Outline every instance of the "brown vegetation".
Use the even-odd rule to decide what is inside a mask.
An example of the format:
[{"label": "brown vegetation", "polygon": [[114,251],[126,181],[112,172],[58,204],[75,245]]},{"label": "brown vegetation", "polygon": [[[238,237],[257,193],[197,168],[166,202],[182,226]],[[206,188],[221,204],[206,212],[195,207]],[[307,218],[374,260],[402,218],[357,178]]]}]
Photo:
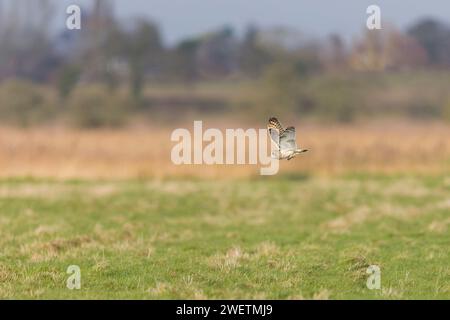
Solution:
[{"label": "brown vegetation", "polygon": [[[170,160],[171,148],[176,144],[170,141],[170,134],[174,128],[152,127],[142,128],[91,130],[77,130],[58,128],[34,128],[26,129],[0,128],[0,176],[5,177],[30,176],[64,178],[99,178],[194,176],[209,178],[222,177],[237,177],[259,175],[259,166],[243,165],[198,166],[192,165],[175,166]],[[298,125],[298,139],[301,145],[311,150],[308,154],[289,162],[282,162],[279,174],[332,174],[353,172],[410,173],[435,173],[450,172],[450,126],[434,123],[404,123],[400,124],[392,122],[388,124],[331,125],[305,124]],[[237,124],[219,125],[213,122],[205,121],[204,127],[251,127]],[[184,127],[191,129],[193,123],[185,123]]]}]

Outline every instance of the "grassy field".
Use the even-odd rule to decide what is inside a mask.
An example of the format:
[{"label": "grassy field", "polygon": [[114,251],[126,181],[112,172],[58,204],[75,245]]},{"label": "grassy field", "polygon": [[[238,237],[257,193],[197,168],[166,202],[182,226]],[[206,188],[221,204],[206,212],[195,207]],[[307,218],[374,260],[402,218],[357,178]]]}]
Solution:
[{"label": "grassy field", "polygon": [[[448,249],[450,241],[450,175],[393,175],[379,174],[341,175],[331,178],[281,173],[274,177],[212,181],[198,179],[88,180],[64,180],[5,179],[0,182],[0,298],[127,298],[148,299],[171,298],[226,298],[325,299],[360,298],[379,299],[450,298],[450,258]],[[369,290],[366,286],[366,268],[373,263],[381,267],[381,290]],[[82,286],[81,290],[66,289],[66,270],[69,265],[80,265]]]}]

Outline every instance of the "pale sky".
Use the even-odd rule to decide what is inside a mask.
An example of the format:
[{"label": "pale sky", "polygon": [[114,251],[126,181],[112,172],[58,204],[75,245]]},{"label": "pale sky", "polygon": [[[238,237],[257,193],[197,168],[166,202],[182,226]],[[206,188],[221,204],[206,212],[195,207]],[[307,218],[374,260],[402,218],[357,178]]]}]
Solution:
[{"label": "pale sky", "polygon": [[[348,39],[361,32],[367,18],[366,9],[370,4],[375,4],[381,7],[382,22],[390,22],[400,28],[405,28],[421,17],[434,17],[450,23],[450,0],[353,0],[337,1],[333,2],[322,0],[113,0],[115,4],[115,12],[118,17],[128,19],[138,16],[146,16],[151,18],[159,24],[166,43],[171,44],[185,37],[195,35],[225,25],[232,25],[239,34],[248,24],[252,23],[261,27],[286,26],[300,30],[311,36],[325,36],[331,33],[338,33]],[[90,5],[93,0],[63,0],[58,2],[61,6],[61,18],[57,19],[59,25],[64,23],[65,5],[71,4]]]}]

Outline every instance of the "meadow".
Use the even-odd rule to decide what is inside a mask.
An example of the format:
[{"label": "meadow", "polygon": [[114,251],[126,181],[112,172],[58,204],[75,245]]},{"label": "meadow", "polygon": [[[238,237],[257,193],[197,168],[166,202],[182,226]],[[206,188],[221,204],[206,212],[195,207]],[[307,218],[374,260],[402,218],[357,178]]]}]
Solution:
[{"label": "meadow", "polygon": [[[450,295],[449,242],[450,176],[363,175],[359,174],[328,178],[288,175],[266,178],[235,179],[228,181],[215,181],[199,179],[67,181],[24,179],[7,179],[0,182],[0,248],[0,298],[65,299],[115,298],[136,299],[242,299],[247,298],[270,299],[419,299],[448,299]],[[66,270],[69,265],[78,265],[81,269],[81,290],[66,289]],[[378,265],[381,270],[381,290],[369,290],[366,286],[368,265]]]},{"label": "meadow", "polygon": [[[448,248],[450,241],[450,155],[449,126],[437,123],[326,125],[301,124],[299,142],[312,150],[307,156],[283,163],[277,176],[261,177],[256,166],[174,166],[170,161],[170,127],[108,130],[73,130],[58,128],[1,129],[0,142],[0,298],[39,299],[135,299],[240,299],[249,298],[272,299],[450,299],[450,258]],[[81,268],[81,290],[66,289],[67,267],[76,264]],[[368,290],[366,268],[377,264],[381,270],[381,290]]]}]

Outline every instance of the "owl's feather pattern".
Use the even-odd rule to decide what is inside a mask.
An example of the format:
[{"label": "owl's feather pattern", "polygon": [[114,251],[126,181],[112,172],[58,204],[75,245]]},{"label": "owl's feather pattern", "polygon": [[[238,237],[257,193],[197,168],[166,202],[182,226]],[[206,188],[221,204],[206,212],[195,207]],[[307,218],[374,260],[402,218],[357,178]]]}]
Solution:
[{"label": "owl's feather pattern", "polygon": [[295,128],[291,126],[291,127],[286,128],[280,136],[279,145],[280,143],[280,149],[291,150],[295,150],[297,149],[296,138],[296,133]]},{"label": "owl's feather pattern", "polygon": [[289,160],[296,156],[296,155],[307,151],[307,150],[298,149],[296,141],[296,132],[295,128],[291,126],[285,129],[283,127],[277,118],[273,117],[269,119],[268,128],[271,138],[277,146],[278,150],[274,153],[273,157],[280,159],[287,159]]},{"label": "owl's feather pattern", "polygon": [[269,130],[274,129],[278,130],[279,134],[281,135],[284,131],[284,130],[281,124],[278,120],[277,118],[273,117],[269,119],[268,126]]}]

